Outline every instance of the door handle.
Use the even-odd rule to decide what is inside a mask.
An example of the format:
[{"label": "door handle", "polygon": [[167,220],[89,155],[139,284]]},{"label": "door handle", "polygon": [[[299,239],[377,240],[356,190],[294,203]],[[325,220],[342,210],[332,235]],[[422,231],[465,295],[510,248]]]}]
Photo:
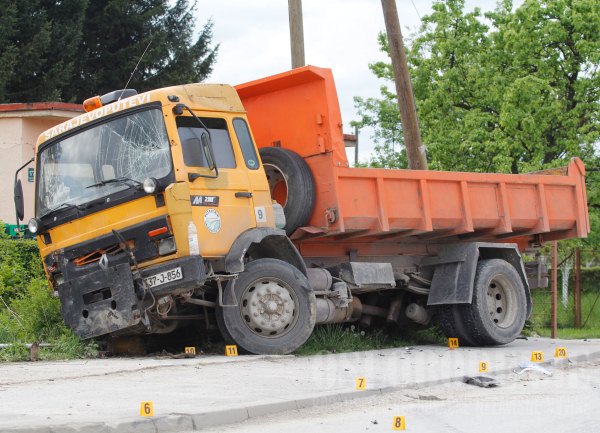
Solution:
[{"label": "door handle", "polygon": [[253,196],[254,195],[250,192],[236,192],[235,195],[236,198],[252,198]]}]

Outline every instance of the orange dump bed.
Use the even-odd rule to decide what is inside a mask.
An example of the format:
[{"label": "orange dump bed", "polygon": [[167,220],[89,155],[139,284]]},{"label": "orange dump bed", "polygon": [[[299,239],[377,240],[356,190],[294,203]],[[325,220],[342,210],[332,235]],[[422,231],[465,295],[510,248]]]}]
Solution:
[{"label": "orange dump bed", "polygon": [[381,255],[398,252],[394,245],[402,244],[413,245],[412,251],[427,254],[427,244],[466,241],[517,242],[523,249],[528,243],[587,236],[589,229],[583,162],[575,158],[565,169],[521,175],[356,168],[350,168],[345,153],[341,117],[333,77],[330,70],[308,66],[288,72],[237,86],[237,90],[247,111],[253,133],[259,147],[278,146],[300,153],[311,169],[316,183],[316,204],[308,225],[298,230],[291,236],[305,256],[345,255],[344,249],[353,248],[352,243],[364,254]]}]

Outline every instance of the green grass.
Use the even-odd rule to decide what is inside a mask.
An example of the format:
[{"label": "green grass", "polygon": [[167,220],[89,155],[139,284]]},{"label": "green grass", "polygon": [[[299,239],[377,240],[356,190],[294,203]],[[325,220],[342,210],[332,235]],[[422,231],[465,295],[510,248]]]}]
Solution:
[{"label": "green grass", "polygon": [[[97,356],[98,350],[96,343],[92,341],[82,341],[75,334],[65,335],[58,338],[51,343],[51,347],[39,347],[38,360],[44,361],[77,359],[86,358],[93,358]],[[13,345],[4,349],[0,349],[0,361],[11,362],[25,361],[29,360],[30,352],[23,343],[13,343]]]},{"label": "green grass", "polygon": [[372,330],[362,331],[354,325],[333,324],[317,326],[311,336],[305,344],[294,353],[303,356],[319,354],[353,352],[415,345],[420,344],[444,344],[445,338],[434,328],[424,330],[407,332],[400,334],[396,332],[385,332],[381,330]]},{"label": "green grass", "polygon": [[31,280],[27,286],[18,294],[7,302],[3,299],[0,303],[0,343],[7,343],[12,345],[4,349],[0,349],[0,361],[24,361],[29,359],[29,350],[25,347],[25,343],[49,343],[50,347],[39,348],[38,359],[47,360],[86,358],[97,356],[97,348],[95,343],[82,341],[66,327],[60,314],[60,307],[58,299],[52,296],[44,279],[40,278]]},{"label": "green grass", "polygon": [[[557,337],[561,339],[577,339],[596,338],[600,338],[600,329],[596,328],[595,329],[583,328],[558,328]],[[536,332],[543,337],[551,337],[551,328],[539,328]]]},{"label": "green grass", "polygon": [[[579,328],[574,328],[573,296],[571,292],[566,309],[562,304],[559,291],[559,296],[557,310],[558,338],[571,339],[600,338],[600,301],[598,292],[586,292],[582,293],[581,303],[582,317],[582,326],[585,322],[585,327]],[[551,308],[549,291],[533,291],[532,295],[533,299],[533,313],[530,320],[530,332],[534,332],[541,336],[548,337],[551,335]]]}]

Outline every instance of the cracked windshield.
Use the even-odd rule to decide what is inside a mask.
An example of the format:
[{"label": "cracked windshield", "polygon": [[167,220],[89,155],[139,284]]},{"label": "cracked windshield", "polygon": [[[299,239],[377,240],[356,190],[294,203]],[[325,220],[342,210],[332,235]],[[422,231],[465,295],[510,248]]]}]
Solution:
[{"label": "cracked windshield", "polygon": [[41,217],[59,208],[65,208],[69,205],[79,206],[114,193],[139,186],[149,176],[160,180],[171,172],[171,162],[168,138],[160,109],[153,109],[121,117],[89,129],[51,145],[41,152],[39,158],[39,166],[41,170],[38,191],[37,216]]}]

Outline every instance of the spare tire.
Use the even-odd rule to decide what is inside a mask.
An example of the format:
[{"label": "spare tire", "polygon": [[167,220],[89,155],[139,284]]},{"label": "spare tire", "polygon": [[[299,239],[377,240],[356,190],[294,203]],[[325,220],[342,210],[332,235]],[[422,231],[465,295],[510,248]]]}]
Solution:
[{"label": "spare tire", "polygon": [[292,151],[280,148],[268,147],[259,150],[265,172],[268,180],[272,198],[282,205],[286,219],[285,231],[289,236],[298,228],[306,225],[313,211],[315,200],[315,186],[313,177],[309,167],[301,156]]}]

